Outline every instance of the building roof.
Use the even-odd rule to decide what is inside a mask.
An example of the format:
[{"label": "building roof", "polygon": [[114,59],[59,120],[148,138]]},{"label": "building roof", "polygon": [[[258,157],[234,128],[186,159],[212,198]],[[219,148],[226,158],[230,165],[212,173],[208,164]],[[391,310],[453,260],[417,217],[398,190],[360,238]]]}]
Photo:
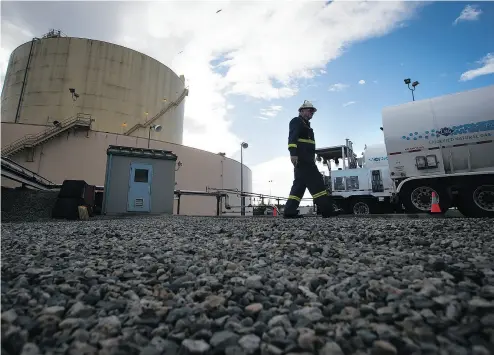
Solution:
[{"label": "building roof", "polygon": [[155,149],[151,149],[131,147],[120,146],[110,145],[107,151],[107,155],[120,156],[136,157],[153,159],[168,160],[177,160],[177,155],[173,154],[171,151]]}]

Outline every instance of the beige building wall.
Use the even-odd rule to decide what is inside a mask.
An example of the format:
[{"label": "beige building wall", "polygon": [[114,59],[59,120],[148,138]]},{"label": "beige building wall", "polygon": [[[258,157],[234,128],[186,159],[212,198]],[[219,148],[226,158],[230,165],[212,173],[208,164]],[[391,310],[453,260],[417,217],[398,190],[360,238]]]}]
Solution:
[{"label": "beige building wall", "polygon": [[[136,51],[117,45],[100,41],[81,38],[61,37],[59,38],[48,38],[26,43],[14,50],[10,58],[1,98],[1,122],[15,122],[17,109],[30,51],[31,57],[18,122],[43,125],[50,124],[55,120],[62,121],[80,112],[93,115],[92,130],[122,134],[138,123],[144,123],[180,97],[185,91],[184,77],[179,77],[169,68],[152,58]],[[162,132],[152,132],[152,136],[158,140],[182,144],[185,97],[178,106],[173,106],[162,116],[154,122],[163,126]],[[150,130],[146,127],[136,131],[131,135],[147,138]],[[80,97],[74,101],[68,88],[74,88]]]},{"label": "beige building wall", "polygon": [[[147,148],[148,142],[147,138],[125,136],[120,134],[92,131],[82,131],[74,132],[70,130],[60,134],[46,143],[35,148],[33,161],[27,161],[27,150],[21,151],[9,158],[30,170],[55,183],[61,184],[65,179],[81,179],[90,184],[104,186],[107,155],[106,151],[109,145],[115,145]],[[205,191],[207,187],[213,188],[240,189],[240,163],[220,155],[177,144],[151,140],[150,148],[169,150],[178,156],[178,160],[183,164],[176,173],[176,189],[183,190]],[[181,201],[180,214],[195,215],[216,215],[216,197],[182,196]],[[47,126],[9,123],[1,123],[1,143],[3,147],[27,134],[33,134],[45,130]],[[243,171],[244,179],[244,189],[247,193],[252,191],[252,174],[250,169],[244,165]],[[234,194],[229,197],[230,205],[234,206],[229,212],[233,215],[239,215],[240,198]],[[246,213],[251,214],[253,209],[247,208]],[[250,201],[246,197],[246,206]]]}]

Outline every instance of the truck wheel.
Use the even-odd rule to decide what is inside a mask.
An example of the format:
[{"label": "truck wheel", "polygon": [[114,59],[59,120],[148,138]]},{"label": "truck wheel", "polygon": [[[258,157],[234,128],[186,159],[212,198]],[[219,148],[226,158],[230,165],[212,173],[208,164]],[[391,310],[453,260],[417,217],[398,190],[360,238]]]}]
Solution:
[{"label": "truck wheel", "polygon": [[334,202],[332,202],[332,204],[333,210],[337,211],[342,210],[338,204]]},{"label": "truck wheel", "polygon": [[472,186],[466,188],[460,191],[459,205],[461,205],[461,208],[459,207],[460,212],[467,217],[494,217],[494,184],[481,182],[471,183]]},{"label": "truck wheel", "polygon": [[442,213],[444,213],[451,207],[451,200],[447,192],[447,190],[436,185],[426,181],[421,181],[423,182],[414,183],[404,187],[400,194],[406,213],[426,213],[430,212],[432,203],[432,192],[435,192],[438,198],[440,208]]},{"label": "truck wheel", "polygon": [[370,201],[370,200],[362,199],[360,199],[353,201],[351,205],[352,213],[352,214],[357,215],[368,215],[372,213],[372,205]]}]

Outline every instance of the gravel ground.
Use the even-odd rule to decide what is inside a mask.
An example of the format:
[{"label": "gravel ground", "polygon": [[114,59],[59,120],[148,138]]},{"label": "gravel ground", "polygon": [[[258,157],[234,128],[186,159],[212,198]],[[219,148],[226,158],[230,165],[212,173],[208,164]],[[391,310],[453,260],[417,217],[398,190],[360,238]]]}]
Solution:
[{"label": "gravel ground", "polygon": [[51,218],[52,210],[57,200],[58,192],[33,190],[27,189],[14,189],[2,188],[1,193],[1,222],[4,223],[9,222],[32,221],[46,220]]},{"label": "gravel ground", "polygon": [[356,354],[462,354],[485,355],[494,353],[494,244],[491,220],[444,219],[396,220],[374,219],[316,219],[296,220],[243,218],[231,219],[191,217],[158,217],[74,222],[2,224],[2,354],[9,354],[192,354],[312,354],[327,355]]}]

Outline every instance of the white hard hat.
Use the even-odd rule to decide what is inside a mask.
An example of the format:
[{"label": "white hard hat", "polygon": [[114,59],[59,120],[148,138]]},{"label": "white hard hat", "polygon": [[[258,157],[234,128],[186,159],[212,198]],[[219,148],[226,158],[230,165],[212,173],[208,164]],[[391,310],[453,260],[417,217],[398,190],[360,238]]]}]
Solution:
[{"label": "white hard hat", "polygon": [[299,111],[303,109],[304,109],[308,108],[313,110],[315,112],[318,110],[313,106],[311,102],[307,100],[304,100],[304,103],[300,106]]}]

